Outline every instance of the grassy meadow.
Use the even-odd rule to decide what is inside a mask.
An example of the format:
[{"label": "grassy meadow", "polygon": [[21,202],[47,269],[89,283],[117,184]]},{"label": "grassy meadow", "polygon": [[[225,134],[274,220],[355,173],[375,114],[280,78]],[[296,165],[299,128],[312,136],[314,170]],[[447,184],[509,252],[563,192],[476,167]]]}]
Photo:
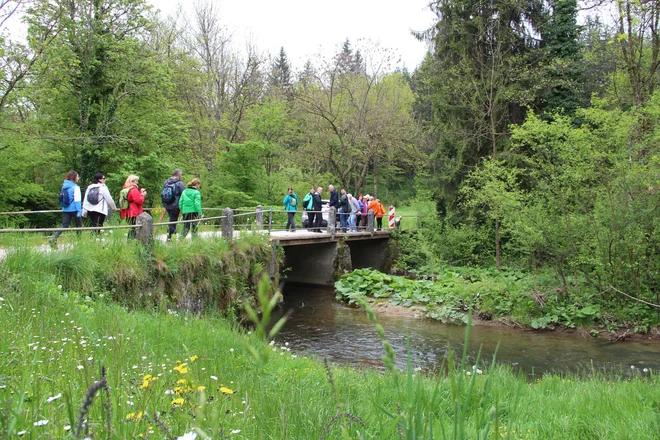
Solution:
[{"label": "grassy meadow", "polygon": [[[0,438],[154,438],[319,439],[477,438],[582,439],[654,439],[660,431],[660,380],[654,371],[616,380],[597,376],[584,378],[547,376],[532,382],[502,366],[454,364],[453,357],[439,376],[426,376],[413,370],[380,372],[325,365],[319,360],[304,357],[284,342],[275,344],[235,324],[233,307],[194,313],[182,312],[171,295],[158,295],[159,289],[173,288],[172,278],[187,280],[184,288],[205,295],[203,283],[220,283],[214,294],[243,298],[255,289],[249,280],[257,276],[258,262],[240,273],[231,271],[237,257],[224,261],[229,245],[220,240],[180,242],[167,246],[156,245],[151,257],[139,246],[121,239],[102,243],[92,239],[78,244],[76,251],[45,255],[26,250],[8,256],[0,266]],[[236,246],[244,265],[262,250],[256,241]],[[107,384],[100,379],[103,366]],[[227,276],[218,270],[223,263]],[[118,288],[120,281],[131,287]]]}]

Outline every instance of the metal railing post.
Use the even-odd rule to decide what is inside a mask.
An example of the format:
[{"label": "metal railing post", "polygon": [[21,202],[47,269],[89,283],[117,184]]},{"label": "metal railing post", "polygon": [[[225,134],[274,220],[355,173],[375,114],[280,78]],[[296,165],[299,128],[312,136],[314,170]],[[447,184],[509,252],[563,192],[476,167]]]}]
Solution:
[{"label": "metal railing post", "polygon": [[256,224],[258,229],[262,229],[263,227],[263,207],[262,205],[258,205],[256,209],[256,217],[255,222]]},{"label": "metal railing post", "polygon": [[270,235],[270,233],[272,228],[273,214],[273,208],[271,205],[269,212],[269,216],[268,229]]},{"label": "metal railing post", "polygon": [[233,239],[233,227],[234,225],[233,210],[230,208],[223,209],[222,228],[222,237],[226,239],[227,241],[231,242]]}]

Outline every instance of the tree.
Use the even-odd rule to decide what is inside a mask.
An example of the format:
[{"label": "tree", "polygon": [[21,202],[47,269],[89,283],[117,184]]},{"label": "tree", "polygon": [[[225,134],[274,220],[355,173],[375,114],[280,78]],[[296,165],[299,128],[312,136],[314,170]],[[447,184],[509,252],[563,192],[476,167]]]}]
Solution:
[{"label": "tree", "polygon": [[232,48],[230,36],[223,27],[212,2],[196,4],[192,23],[188,26],[191,30],[186,36],[186,51],[198,65],[185,83],[180,84],[180,92],[184,106],[191,118],[194,160],[212,172],[217,170],[216,160],[219,152],[226,147],[226,141],[230,143],[242,143],[247,137],[247,114],[261,99],[265,84],[265,77],[262,71],[264,60],[253,45],[247,45],[245,53],[239,53]]},{"label": "tree", "polygon": [[660,64],[660,3],[653,1],[644,2],[625,0],[617,1],[618,15],[617,23],[618,27],[617,40],[620,46],[622,58],[625,64],[633,97],[633,104],[638,105],[644,104],[654,91],[656,79],[656,73]]},{"label": "tree", "polygon": [[281,48],[278,57],[274,62],[271,69],[269,80],[269,84],[272,89],[278,91],[278,92],[290,97],[292,83],[291,70],[287,55],[282,46]]},{"label": "tree", "polygon": [[351,187],[358,193],[372,167],[377,167],[377,158],[387,156],[389,151],[399,149],[409,151],[408,147],[415,125],[410,115],[413,97],[408,84],[400,74],[382,74],[389,60],[389,54],[374,51],[370,71],[359,74],[348,73],[342,65],[344,51],[331,62],[327,62],[314,72],[313,81],[300,84],[296,91],[297,102],[309,119],[309,126],[318,130],[319,138],[315,148],[328,163],[344,187]]}]

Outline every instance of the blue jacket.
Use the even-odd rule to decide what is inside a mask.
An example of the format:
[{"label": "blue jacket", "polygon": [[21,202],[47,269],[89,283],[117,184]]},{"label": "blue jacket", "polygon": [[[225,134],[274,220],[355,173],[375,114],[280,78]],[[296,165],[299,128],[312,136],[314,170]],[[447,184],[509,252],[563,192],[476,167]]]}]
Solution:
[{"label": "blue jacket", "polygon": [[[287,194],[284,199],[282,203],[285,205],[285,210],[288,211],[296,211],[299,200],[296,194],[294,193],[290,195]],[[293,198],[294,199],[295,199],[296,204],[294,205],[291,203]]]},{"label": "blue jacket", "polygon": [[80,187],[75,183],[69,180],[63,180],[62,191],[67,191],[69,196],[69,200],[71,200],[71,203],[67,205],[61,205],[63,212],[76,212],[78,217],[82,217],[82,200]]},{"label": "blue jacket", "polygon": [[329,206],[338,209],[339,205],[339,198],[337,190],[335,189],[334,191],[330,192]]}]

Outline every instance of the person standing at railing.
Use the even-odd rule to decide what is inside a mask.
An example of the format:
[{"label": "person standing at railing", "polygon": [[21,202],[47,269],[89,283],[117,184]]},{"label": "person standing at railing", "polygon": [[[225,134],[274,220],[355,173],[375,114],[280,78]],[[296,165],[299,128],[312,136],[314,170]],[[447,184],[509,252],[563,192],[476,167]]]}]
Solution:
[{"label": "person standing at railing", "polygon": [[[62,209],[63,220],[60,228],[68,228],[72,220],[78,228],[82,227],[82,200],[80,187],[77,185],[79,178],[77,171],[70,170],[65,177],[59,197],[59,202]],[[52,246],[63,231],[57,231],[53,237],[49,240]],[[77,231],[78,236],[81,231]]]},{"label": "person standing at railing", "polygon": [[[113,210],[117,210],[117,207],[105,183],[107,177],[102,173],[96,173],[93,179],[93,183],[88,186],[83,199],[82,212],[82,216],[89,218],[94,227],[102,227],[106,218]],[[97,234],[101,231],[95,231]]]},{"label": "person standing at railing", "polygon": [[361,213],[359,225],[363,230],[367,230],[366,229],[368,218],[368,209],[369,199],[368,195],[362,196],[360,194],[359,199],[360,203],[361,201]]},{"label": "person standing at railing", "polygon": [[201,183],[198,178],[195,178],[185,186],[187,187],[180,196],[179,207],[183,216],[183,220],[188,222],[184,223],[183,230],[181,237],[184,239],[192,227],[192,237],[196,236],[199,221],[190,222],[190,220],[198,220],[202,215],[202,211],[201,194],[199,190]]},{"label": "person standing at railing", "polygon": [[311,187],[309,193],[304,197],[303,202],[303,209],[307,212],[308,226],[307,224],[308,230],[313,231],[315,223],[316,216],[314,212],[310,212],[313,210],[314,197],[315,191],[314,187]]},{"label": "person standing at railing", "polygon": [[312,207],[313,211],[316,211],[316,217],[313,232],[318,232],[318,233],[322,232],[320,228],[323,220],[322,215],[322,204],[321,195],[323,188],[319,186],[316,191],[316,192],[313,196],[313,202]]},{"label": "person standing at railing", "polygon": [[[335,209],[336,214],[335,219],[331,219],[335,222],[335,226],[339,220],[339,197],[338,193],[335,188],[334,185],[330,184],[328,188],[330,193],[329,204],[328,202],[329,207],[334,207]],[[329,221],[331,220],[330,218]]]},{"label": "person standing at railing", "polygon": [[346,191],[343,187],[341,190],[341,196],[339,202],[339,209],[338,209],[340,220],[341,228],[343,232],[347,232],[348,220],[348,216],[350,212],[350,208]]},{"label": "person standing at railing", "polygon": [[297,209],[298,201],[298,197],[290,186],[287,191],[287,194],[283,200],[283,203],[288,216],[288,220],[285,228],[288,232],[290,226],[291,232],[295,232],[295,226],[294,217]]},{"label": "person standing at railing", "polygon": [[173,224],[168,225],[168,229],[167,240],[170,241],[172,236],[176,235],[177,224],[172,222],[177,222],[180,214],[179,202],[181,195],[185,189],[185,184],[181,181],[182,173],[181,169],[178,168],[174,170],[173,175],[164,182],[161,195],[162,204],[168,215],[169,222]]},{"label": "person standing at railing", "polygon": [[351,195],[353,194],[347,194],[350,210],[349,222],[350,232],[357,232],[356,224],[357,218],[357,214],[359,211],[359,207],[358,200]]},{"label": "person standing at railing", "polygon": [[[145,200],[146,192],[147,192],[145,188],[138,189],[139,181],[139,177],[136,175],[129,175],[126,180],[119,197],[120,217],[126,220],[128,224],[135,225],[137,217],[143,212],[143,204]],[[136,234],[135,228],[131,228],[128,234],[128,238],[135,238]]]},{"label": "person standing at railing", "polygon": [[382,227],[382,220],[383,216],[386,212],[384,207],[380,201],[379,199],[376,199],[374,203],[374,207],[373,209],[377,224],[377,230],[381,231]]}]

